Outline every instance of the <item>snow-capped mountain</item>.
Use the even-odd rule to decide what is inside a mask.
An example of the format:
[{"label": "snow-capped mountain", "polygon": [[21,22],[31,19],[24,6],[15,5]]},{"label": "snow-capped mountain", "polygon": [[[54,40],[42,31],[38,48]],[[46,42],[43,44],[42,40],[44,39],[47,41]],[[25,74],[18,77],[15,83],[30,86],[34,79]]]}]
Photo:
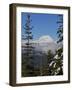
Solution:
[{"label": "snow-capped mountain", "polygon": [[[51,50],[54,54],[55,51],[58,47],[58,45],[52,37],[48,35],[44,35],[46,36],[42,36],[37,40],[35,40],[31,41],[31,42],[35,48],[36,51],[41,51],[45,53],[47,53],[48,50]],[[22,41],[22,45],[25,45],[25,41]]]},{"label": "snow-capped mountain", "polygon": [[58,47],[56,42],[55,42],[51,36],[47,35],[40,37],[38,41],[39,45],[38,47],[37,45],[37,48],[45,52],[47,52],[49,50],[53,51],[51,52],[55,52],[55,51],[57,48]]}]

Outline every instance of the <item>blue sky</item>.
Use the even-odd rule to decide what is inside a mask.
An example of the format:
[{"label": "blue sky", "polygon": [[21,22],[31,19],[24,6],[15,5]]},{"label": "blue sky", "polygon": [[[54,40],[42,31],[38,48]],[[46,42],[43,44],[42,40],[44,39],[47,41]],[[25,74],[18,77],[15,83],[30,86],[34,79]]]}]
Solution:
[{"label": "blue sky", "polygon": [[[34,28],[32,30],[33,38],[36,39],[41,38],[39,37],[47,35],[51,36],[55,41],[57,38],[57,33],[56,35],[58,25],[57,25],[56,21],[57,23],[58,18],[58,14],[41,14],[37,13],[39,14],[35,13],[30,13],[31,18],[32,20],[31,24]],[[26,13],[22,12],[21,15],[21,21],[22,33],[25,31],[23,27],[25,25],[26,21],[26,17],[28,13]]]}]

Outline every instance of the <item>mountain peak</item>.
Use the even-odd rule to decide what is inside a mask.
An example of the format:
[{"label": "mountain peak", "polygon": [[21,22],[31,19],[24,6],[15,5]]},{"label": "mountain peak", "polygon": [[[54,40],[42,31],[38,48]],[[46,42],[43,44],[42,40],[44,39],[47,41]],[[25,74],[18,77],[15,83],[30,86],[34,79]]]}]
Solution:
[{"label": "mountain peak", "polygon": [[48,35],[43,35],[45,36],[41,36],[38,41],[40,42],[38,43],[54,43],[54,41],[52,37]]}]

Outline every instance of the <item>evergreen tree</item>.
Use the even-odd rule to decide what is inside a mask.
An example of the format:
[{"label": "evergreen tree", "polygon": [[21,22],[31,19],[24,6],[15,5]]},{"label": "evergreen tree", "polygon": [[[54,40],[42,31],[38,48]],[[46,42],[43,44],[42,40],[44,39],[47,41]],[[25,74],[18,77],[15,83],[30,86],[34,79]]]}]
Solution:
[{"label": "evergreen tree", "polygon": [[58,15],[58,22],[57,20],[58,28],[57,32],[58,36],[58,40],[57,43],[59,43],[63,41],[63,16],[62,15]]},{"label": "evergreen tree", "polygon": [[[62,75],[63,73],[63,46],[64,45],[60,46],[56,52],[56,55],[54,59],[55,59],[54,70],[54,74],[57,75]],[[58,25],[58,29],[57,33],[58,35],[58,39],[57,43],[60,44],[64,43],[63,42],[63,16],[62,15],[58,15],[58,22],[57,20]]]},{"label": "evergreen tree", "polygon": [[[63,15],[59,15],[58,18],[59,16],[59,21],[57,23],[59,24],[58,28],[59,27],[57,32],[58,34],[58,39],[59,37],[58,43],[63,43]],[[57,51],[59,59],[58,62],[59,60],[59,65],[60,71],[59,69],[58,75],[62,75],[63,73],[63,44]]]},{"label": "evergreen tree", "polygon": [[[57,32],[58,38],[58,39],[57,43],[62,45],[56,50],[56,53],[54,57],[52,57],[52,61],[49,63],[49,67],[50,75],[63,75],[63,44],[62,46],[63,40],[63,16],[62,15],[58,15],[58,22],[57,20],[58,28]],[[48,59],[49,58],[48,60],[50,59],[48,55]]]},{"label": "evergreen tree", "polygon": [[43,70],[44,75],[52,75],[52,66],[50,64],[54,61],[53,56],[54,58],[54,55],[51,50],[48,50],[47,57],[47,62],[45,67],[44,68],[44,72]]},{"label": "evergreen tree", "polygon": [[25,33],[24,37],[21,38],[25,41],[25,45],[23,46],[22,47],[22,76],[30,76],[34,75],[34,68],[33,59],[33,55],[34,47],[32,46],[32,42],[31,42],[33,38],[32,32],[31,31],[33,27],[31,25],[31,21],[29,13],[27,16],[26,22],[24,26]]}]

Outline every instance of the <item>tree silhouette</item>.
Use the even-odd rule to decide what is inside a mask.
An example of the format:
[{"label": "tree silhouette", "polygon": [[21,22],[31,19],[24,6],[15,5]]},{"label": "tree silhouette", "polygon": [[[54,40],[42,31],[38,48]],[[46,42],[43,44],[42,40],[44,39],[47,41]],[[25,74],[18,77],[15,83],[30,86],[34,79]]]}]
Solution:
[{"label": "tree silhouette", "polygon": [[58,22],[57,20],[58,28],[57,32],[58,36],[58,40],[57,43],[59,43],[63,41],[63,16],[62,15],[58,15]]},{"label": "tree silhouette", "polygon": [[[59,15],[58,18],[59,16],[59,22],[58,20],[59,27],[57,32],[58,34],[58,39],[59,37],[58,43],[63,43],[63,15]],[[58,58],[59,63],[59,67],[60,69],[58,73],[58,75],[62,75],[63,73],[63,45],[57,50],[58,56],[59,60]]]},{"label": "tree silhouette", "polygon": [[63,43],[62,45],[63,42],[63,15],[58,15],[58,22],[57,20],[58,28],[57,32],[58,38],[58,39],[57,43],[60,44],[61,44],[61,46],[57,49],[56,54],[55,58],[54,56],[55,62],[54,67],[55,65],[54,70],[55,71],[54,74],[57,75],[62,75],[63,73]]},{"label": "tree silhouette", "polygon": [[[63,40],[63,16],[62,15],[58,15],[58,22],[57,20],[58,28],[57,32],[58,38],[57,43],[62,45],[56,50],[56,53],[54,57],[52,58],[51,59],[49,64],[49,69],[50,73],[48,74],[53,75],[63,75],[63,44],[62,46]],[[49,58],[51,54],[49,55],[48,56],[48,61],[50,59],[50,58]],[[51,60],[52,60],[52,61],[51,62]]]},{"label": "tree silhouette", "polygon": [[34,47],[32,46],[32,42],[33,36],[31,31],[33,27],[31,25],[31,21],[29,13],[27,16],[26,22],[23,28],[24,28],[25,32],[24,36],[21,38],[25,41],[25,45],[22,46],[22,76],[30,76],[34,75],[34,68],[33,59],[33,55]]}]

